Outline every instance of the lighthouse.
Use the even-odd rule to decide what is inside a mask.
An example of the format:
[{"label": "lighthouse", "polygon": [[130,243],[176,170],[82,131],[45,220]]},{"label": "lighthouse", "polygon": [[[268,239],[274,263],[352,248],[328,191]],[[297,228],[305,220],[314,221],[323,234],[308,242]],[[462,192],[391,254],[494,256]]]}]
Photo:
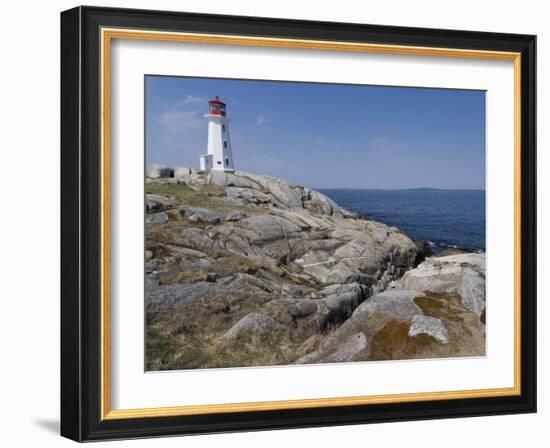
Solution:
[{"label": "lighthouse", "polygon": [[221,101],[217,95],[214,99],[208,102],[209,110],[204,116],[208,121],[208,139],[207,154],[200,155],[200,169],[204,171],[208,171],[212,170],[230,172],[234,172],[234,166],[231,148],[231,142],[229,132],[229,119],[226,112],[226,104]]}]

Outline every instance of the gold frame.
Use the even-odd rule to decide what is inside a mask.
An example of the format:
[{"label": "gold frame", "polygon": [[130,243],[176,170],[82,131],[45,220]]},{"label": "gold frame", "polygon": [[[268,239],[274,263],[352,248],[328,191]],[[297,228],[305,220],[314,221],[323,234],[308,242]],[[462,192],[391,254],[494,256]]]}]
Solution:
[{"label": "gold frame", "polygon": [[[520,264],[521,254],[521,99],[521,53],[447,48],[407,46],[294,39],[268,38],[224,35],[150,31],[130,29],[101,28],[101,198],[101,347],[101,420],[107,420],[242,412],[253,411],[299,409],[325,407],[474,398],[512,396],[521,394],[521,268]],[[407,55],[449,57],[514,61],[514,67],[514,279],[514,387],[504,388],[362,396],[221,404],[115,410],[110,407],[111,396],[110,381],[110,184],[110,53],[112,39],[122,39],[248,46],[377,53]]]}]

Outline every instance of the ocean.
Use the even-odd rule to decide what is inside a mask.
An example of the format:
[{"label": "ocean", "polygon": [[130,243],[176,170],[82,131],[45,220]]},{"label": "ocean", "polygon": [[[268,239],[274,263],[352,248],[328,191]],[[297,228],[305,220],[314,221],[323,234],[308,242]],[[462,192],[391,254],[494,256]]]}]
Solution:
[{"label": "ocean", "polygon": [[342,207],[373,220],[397,227],[414,239],[425,241],[432,246],[432,250],[437,253],[449,248],[456,248],[480,252],[485,252],[485,191],[477,190],[442,190],[422,189],[400,190],[350,189],[318,189],[324,194],[332,199]]}]

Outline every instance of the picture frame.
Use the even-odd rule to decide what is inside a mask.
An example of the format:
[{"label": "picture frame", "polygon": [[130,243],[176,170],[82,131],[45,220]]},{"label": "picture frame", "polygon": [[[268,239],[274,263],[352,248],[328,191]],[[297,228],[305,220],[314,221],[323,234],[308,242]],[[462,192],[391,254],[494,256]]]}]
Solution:
[{"label": "picture frame", "polygon": [[[87,7],[78,7],[61,13],[61,435],[79,442],[98,440],[339,425],[536,412],[536,61],[536,36],[527,35],[415,28],[157,11]],[[509,241],[514,247],[514,358],[512,387],[433,392],[414,392],[390,395],[354,396],[214,404],[118,409],[111,407],[111,311],[110,290],[112,281],[110,250],[114,237],[110,231],[112,208],[110,189],[113,173],[111,169],[111,45],[116,39],[196,43],[200,45],[235,45],[245,49],[277,48],[360,54],[399,55],[513,62],[514,75],[514,167],[514,241]]]}]

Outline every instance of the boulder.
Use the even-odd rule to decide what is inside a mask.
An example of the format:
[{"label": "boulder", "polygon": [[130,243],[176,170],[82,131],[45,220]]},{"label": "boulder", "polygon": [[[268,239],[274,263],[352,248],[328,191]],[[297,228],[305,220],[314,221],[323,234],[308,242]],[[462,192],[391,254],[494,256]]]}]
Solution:
[{"label": "boulder", "polygon": [[173,207],[175,203],[174,199],[169,196],[164,195],[147,193],[146,196],[146,212],[149,213],[162,211]]},{"label": "boulder", "polygon": [[219,224],[223,219],[223,215],[217,212],[205,208],[193,207],[189,207],[185,206],[181,208],[181,212],[185,217],[191,221],[196,222],[201,222],[215,224]]},{"label": "boulder", "polygon": [[473,312],[480,317],[485,309],[485,254],[460,254],[448,256],[428,258],[414,269],[405,273],[399,284],[402,289],[409,289],[436,293],[459,294],[465,308]]},{"label": "boulder", "polygon": [[149,215],[146,216],[146,223],[150,223],[161,224],[167,223],[169,220],[169,216],[164,212],[158,212],[160,213],[156,213]]},{"label": "boulder", "polygon": [[428,316],[421,315],[417,315],[413,317],[411,325],[409,329],[408,335],[412,337],[422,334],[426,334],[433,337],[439,342],[443,344],[447,344],[449,338],[447,330],[443,322],[439,319]]},{"label": "boulder", "polygon": [[227,221],[231,222],[238,221],[242,220],[244,218],[244,214],[242,212],[238,211],[233,211],[226,214],[224,220]]},{"label": "boulder", "polygon": [[304,193],[305,197],[304,206],[310,210],[332,216],[333,215],[351,217],[355,217],[355,214],[340,207],[331,199],[321,193],[304,187]]},{"label": "boulder", "polygon": [[414,298],[421,297],[425,294],[419,291],[401,290],[388,290],[375,295],[361,304],[354,313],[353,318],[359,322],[368,323],[369,328],[368,333],[376,332],[378,327],[383,326],[388,320],[393,319],[401,321],[405,321],[412,318],[418,314],[423,314],[420,308],[414,302]]},{"label": "boulder", "polygon": [[224,339],[231,340],[236,338],[243,333],[256,333],[258,334],[270,331],[275,331],[280,329],[280,325],[272,318],[263,314],[253,312],[248,314],[240,320],[223,335]]}]

